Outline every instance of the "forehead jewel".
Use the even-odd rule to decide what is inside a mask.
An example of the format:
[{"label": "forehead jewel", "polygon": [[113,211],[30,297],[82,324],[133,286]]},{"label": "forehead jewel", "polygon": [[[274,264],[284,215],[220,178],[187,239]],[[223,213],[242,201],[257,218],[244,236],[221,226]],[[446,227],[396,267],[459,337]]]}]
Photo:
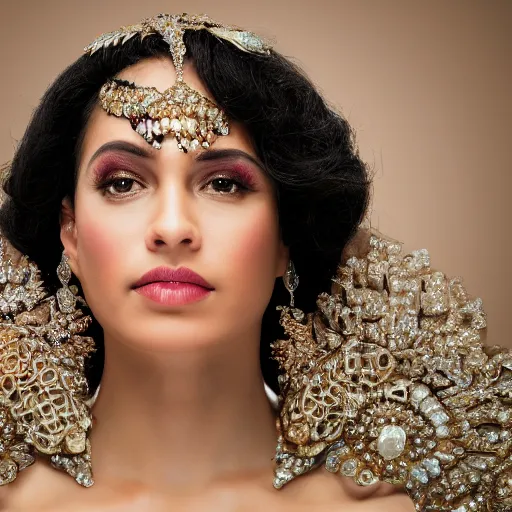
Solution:
[{"label": "forehead jewel", "polygon": [[143,87],[115,78],[109,79],[101,89],[99,95],[101,106],[108,114],[126,118],[130,121],[132,128],[154,147],[159,149],[165,136],[170,133],[175,137],[179,149],[184,152],[209,147],[219,135],[228,135],[229,129],[227,117],[223,110],[203,95],[186,84],[183,79],[183,65],[186,49],[183,37],[186,30],[206,30],[219,38],[232,44],[242,51],[263,55],[270,54],[271,46],[255,34],[236,27],[223,25],[214,21],[205,15],[177,15],[161,14],[136,24],[102,35],[85,48],[85,53],[91,55],[100,49],[123,44],[137,36],[143,39],[149,36],[160,36],[168,45],[177,76],[175,84],[165,91],[161,92],[151,87]]}]

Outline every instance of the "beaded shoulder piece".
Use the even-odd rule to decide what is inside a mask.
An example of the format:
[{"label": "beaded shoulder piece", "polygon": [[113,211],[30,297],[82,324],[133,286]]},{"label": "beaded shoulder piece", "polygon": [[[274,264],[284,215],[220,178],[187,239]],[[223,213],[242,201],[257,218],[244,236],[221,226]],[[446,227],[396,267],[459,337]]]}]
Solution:
[{"label": "beaded shoulder piece", "polygon": [[[91,318],[74,306],[81,298],[77,296],[71,300],[62,294],[51,295],[45,290],[38,267],[25,256],[21,254],[0,234],[0,486],[14,481],[19,472],[34,463],[37,456],[47,458],[55,468],[64,470],[84,486],[92,485],[90,469],[90,446],[87,436],[93,421],[87,402],[88,388],[84,373],[85,360],[95,348],[92,338],[79,335],[90,325]],[[71,294],[77,290],[70,286]]]},{"label": "beaded shoulder piece", "polygon": [[274,485],[278,488],[324,463],[329,472],[349,477],[364,486],[383,481],[404,486],[419,511],[484,512],[512,512],[512,352],[502,347],[482,345],[486,322],[481,299],[469,297],[459,277],[452,278],[430,268],[429,252],[423,248],[403,256],[401,244],[371,234],[366,255],[349,257],[338,269],[331,292],[321,294],[317,299],[318,311],[306,315],[298,308],[282,307],[281,320],[287,339],[273,343],[273,353],[281,368],[278,428],[279,434]]}]

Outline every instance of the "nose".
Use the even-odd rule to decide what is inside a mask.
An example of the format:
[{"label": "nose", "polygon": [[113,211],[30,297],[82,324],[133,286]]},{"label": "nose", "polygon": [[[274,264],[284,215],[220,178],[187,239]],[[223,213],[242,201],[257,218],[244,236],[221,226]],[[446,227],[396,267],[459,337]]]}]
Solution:
[{"label": "nose", "polygon": [[161,189],[155,195],[147,233],[146,244],[151,251],[162,250],[166,248],[170,251],[174,251],[180,248],[188,248],[188,250],[197,251],[201,245],[201,237],[193,198],[184,187],[174,184]]}]

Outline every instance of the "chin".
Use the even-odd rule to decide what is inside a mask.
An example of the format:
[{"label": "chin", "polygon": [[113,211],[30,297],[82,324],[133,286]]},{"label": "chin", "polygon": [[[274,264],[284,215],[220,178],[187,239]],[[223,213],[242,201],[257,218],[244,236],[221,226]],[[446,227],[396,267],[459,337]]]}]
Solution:
[{"label": "chin", "polygon": [[131,329],[121,336],[125,344],[137,349],[161,352],[170,352],[195,349],[215,345],[226,339],[226,335],[211,328],[211,322],[203,322],[182,317],[180,318],[167,318],[160,321],[150,321],[146,328],[143,322],[139,322],[137,326]]}]

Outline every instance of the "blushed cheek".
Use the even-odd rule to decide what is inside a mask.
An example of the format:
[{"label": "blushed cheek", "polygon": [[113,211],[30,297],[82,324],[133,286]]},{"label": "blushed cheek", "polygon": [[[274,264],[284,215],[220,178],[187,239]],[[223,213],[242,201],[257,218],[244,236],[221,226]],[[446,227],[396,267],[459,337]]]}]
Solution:
[{"label": "blushed cheek", "polygon": [[238,272],[245,272],[244,280],[249,279],[257,284],[258,282],[271,281],[275,277],[279,240],[278,234],[277,215],[270,207],[253,213],[234,235],[230,245],[232,249],[231,259],[233,267],[236,267]]},{"label": "blushed cheek", "polygon": [[95,302],[100,296],[107,296],[109,292],[116,289],[116,283],[119,279],[119,264],[122,260],[122,253],[126,254],[126,241],[121,230],[117,230],[109,222],[105,222],[106,217],[90,211],[84,211],[82,215],[77,215],[77,224],[78,242],[77,251],[84,292]]},{"label": "blushed cheek", "polygon": [[228,301],[225,305],[228,311],[233,311],[232,321],[235,325],[235,330],[239,329],[243,331],[248,326],[259,325],[270,300],[275,283],[277,267],[277,257],[279,244],[277,220],[271,208],[266,208],[253,213],[245,218],[245,222],[237,225],[237,229],[232,231],[232,239],[225,245],[223,259],[232,263],[224,267],[225,277],[224,281],[230,291]]}]

